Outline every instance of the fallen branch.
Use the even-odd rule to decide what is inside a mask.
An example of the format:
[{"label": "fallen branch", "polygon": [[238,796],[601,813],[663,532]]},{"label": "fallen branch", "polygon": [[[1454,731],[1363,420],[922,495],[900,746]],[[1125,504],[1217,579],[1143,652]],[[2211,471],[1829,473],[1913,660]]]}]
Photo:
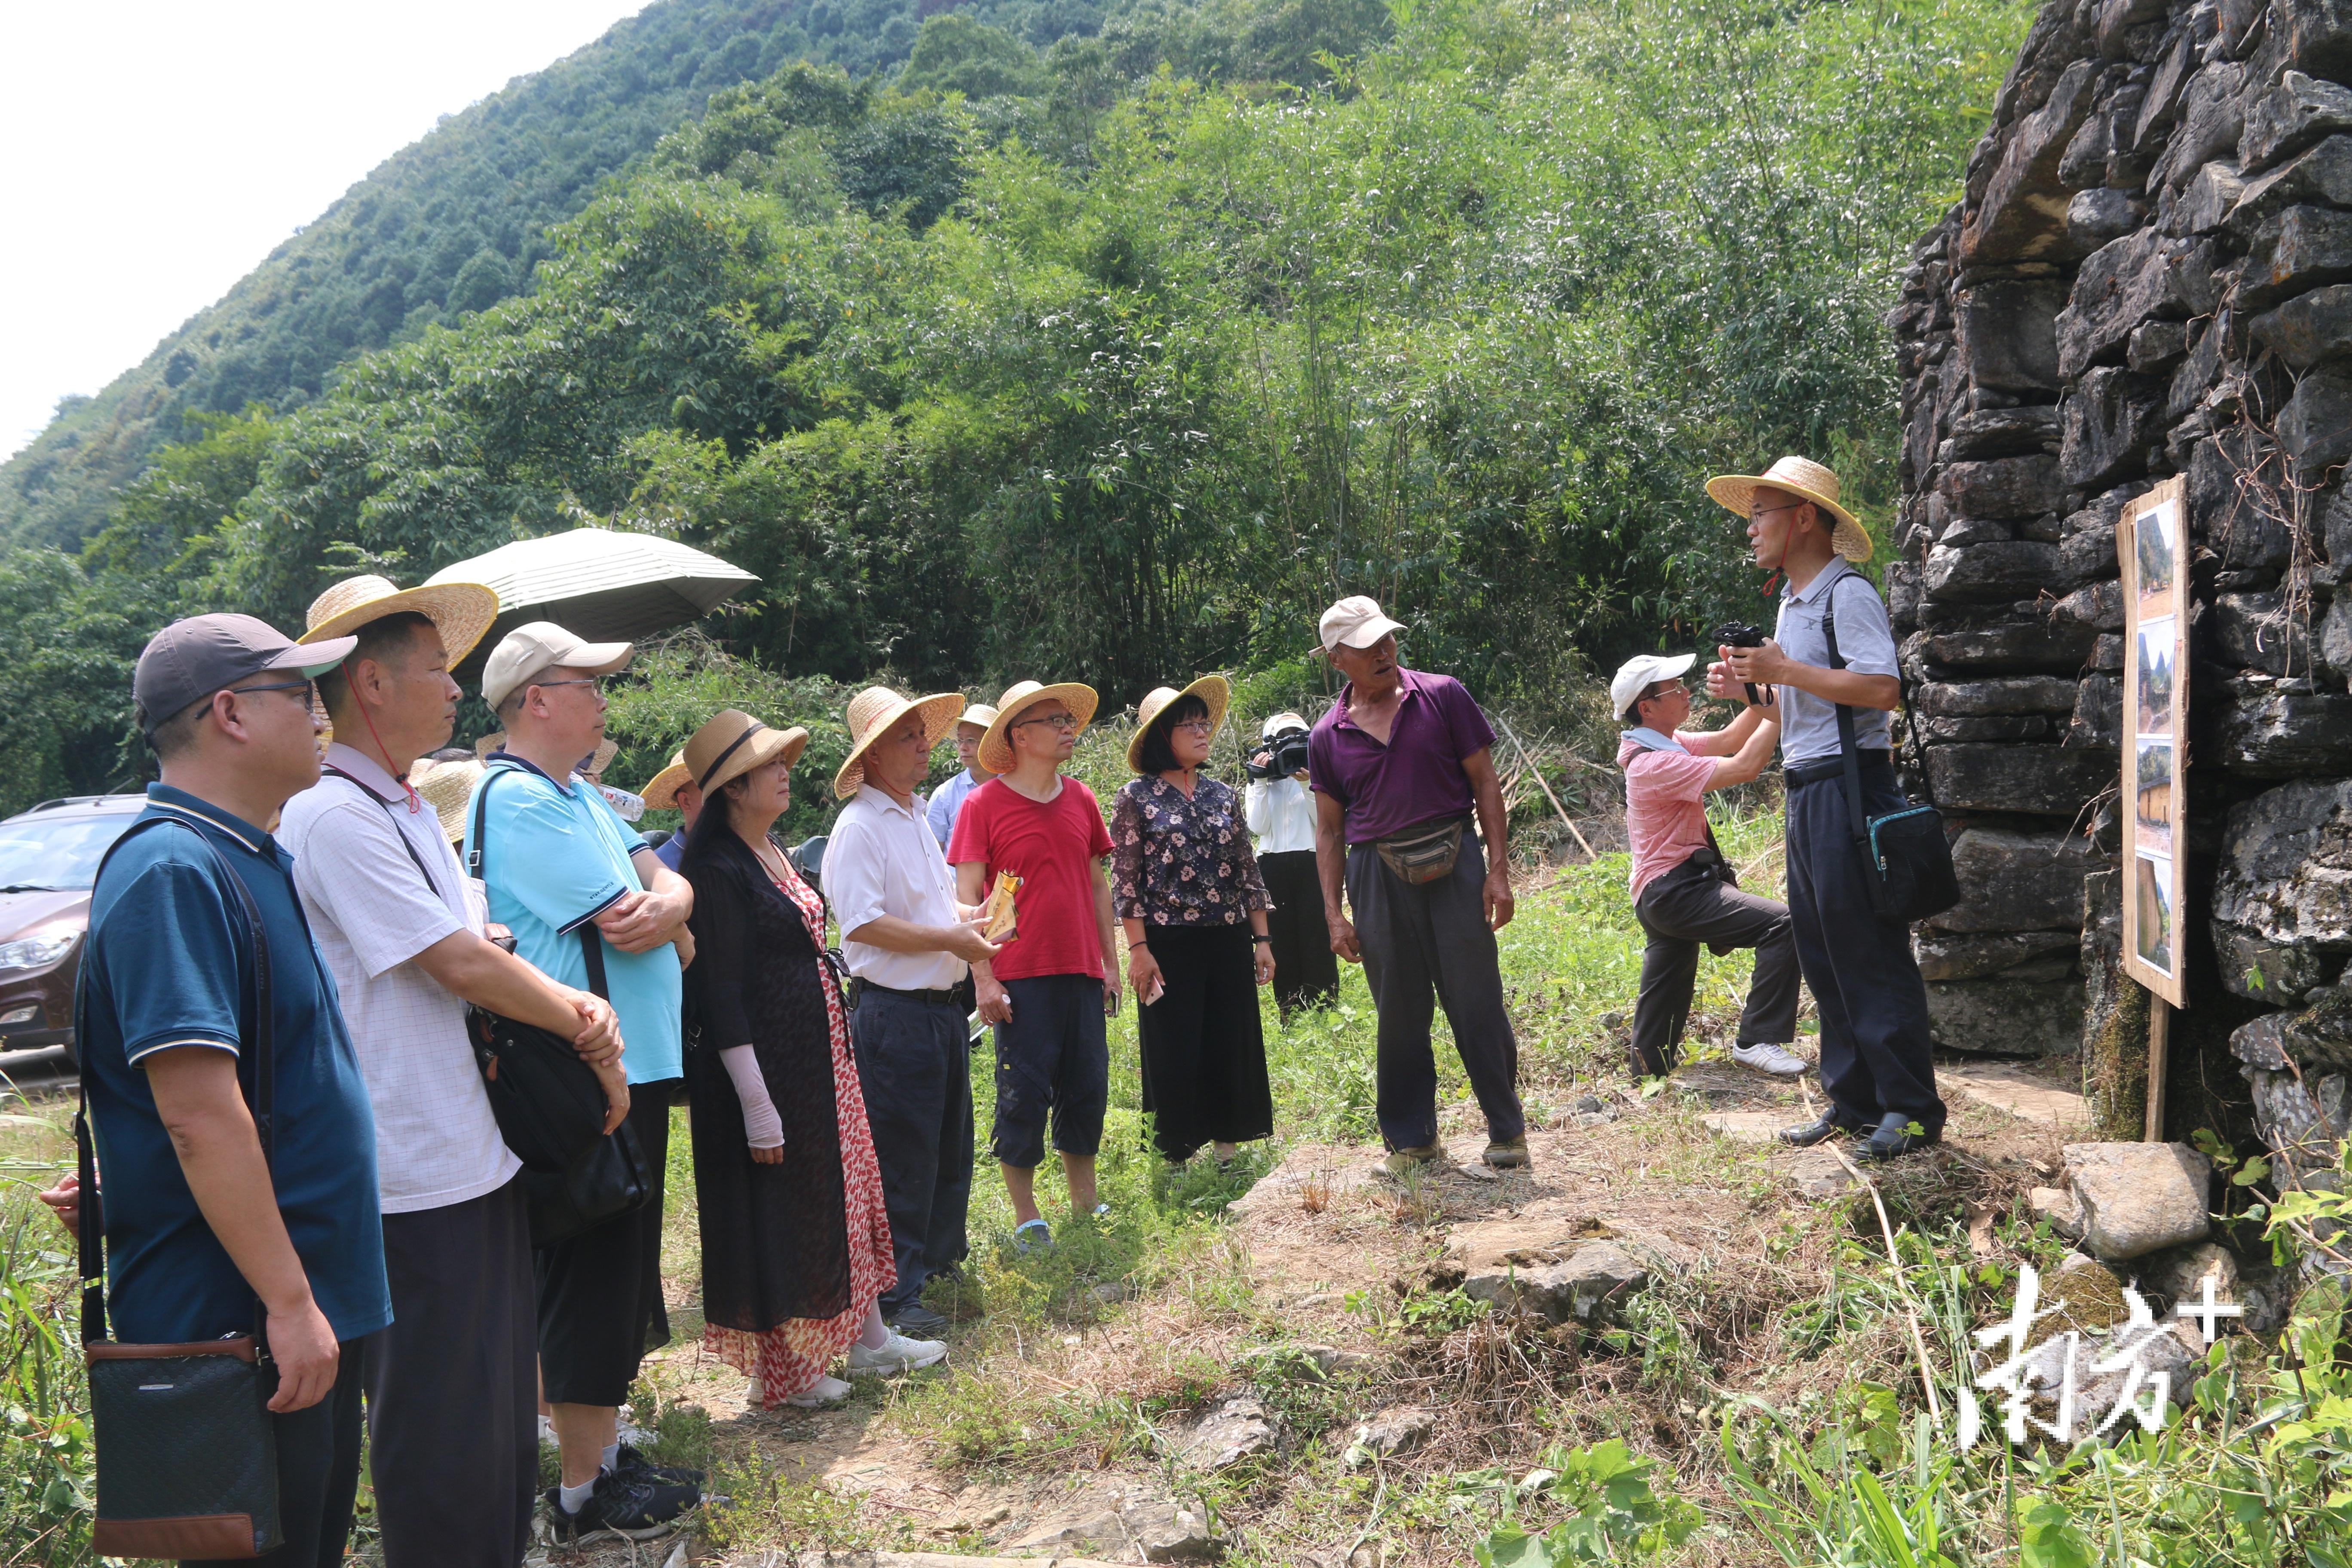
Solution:
[{"label": "fallen branch", "polygon": [[1532,757],[1505,720],[1498,713],[1493,719],[1515,748],[1544,794],[1587,856],[1589,861],[1597,859],[1597,855],[1549,787]]}]

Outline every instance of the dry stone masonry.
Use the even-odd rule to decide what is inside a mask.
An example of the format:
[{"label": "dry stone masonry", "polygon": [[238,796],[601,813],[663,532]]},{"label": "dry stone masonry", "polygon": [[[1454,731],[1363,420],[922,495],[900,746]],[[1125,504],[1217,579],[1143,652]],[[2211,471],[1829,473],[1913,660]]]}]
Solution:
[{"label": "dry stone masonry", "polygon": [[2052,1055],[2084,1049],[2113,1132],[2138,1116],[2146,1000],[2116,970],[2122,627],[2115,527],[2126,501],[2162,479],[2184,475],[2193,550],[2185,946],[2191,1005],[2174,1021],[2168,1135],[2247,1118],[2303,1172],[2328,1166],[2352,1117],[2352,997],[2340,988],[2352,938],[2352,599],[2336,592],[2352,542],[2352,0],[2050,0],[2034,24],[1969,164],[1964,199],[1918,246],[1890,321],[1904,377],[1902,494],[1886,585],[1914,700],[1905,765],[1960,827],[1954,849],[1967,899],[1916,938],[1940,1045],[1961,1050]]}]

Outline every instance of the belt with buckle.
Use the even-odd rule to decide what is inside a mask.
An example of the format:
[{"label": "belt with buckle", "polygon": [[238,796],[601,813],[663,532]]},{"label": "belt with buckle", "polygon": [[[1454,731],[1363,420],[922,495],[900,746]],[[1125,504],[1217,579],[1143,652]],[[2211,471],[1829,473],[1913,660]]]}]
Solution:
[{"label": "belt with buckle", "polygon": [[910,998],[926,1004],[962,1006],[963,986],[915,990],[890,987],[860,978],[858,993],[875,992]]},{"label": "belt with buckle", "polygon": [[[1785,784],[1791,786],[1841,777],[1844,765],[1842,758],[1833,758],[1787,764],[1783,769]],[[1858,749],[1856,753],[1861,768],[1867,769],[1891,766],[1891,752],[1885,749]]]}]

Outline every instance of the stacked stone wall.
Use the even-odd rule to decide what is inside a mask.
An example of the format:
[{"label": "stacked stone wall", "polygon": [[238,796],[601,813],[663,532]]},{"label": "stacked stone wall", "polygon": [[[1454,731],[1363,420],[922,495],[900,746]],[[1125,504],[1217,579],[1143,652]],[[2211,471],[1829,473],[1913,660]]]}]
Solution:
[{"label": "stacked stone wall", "polygon": [[1905,763],[1959,826],[1954,851],[1969,897],[1916,939],[1941,1045],[1966,1051],[2054,1055],[2080,1050],[2111,1131],[2134,1136],[2140,1105],[2131,989],[2116,970],[2123,609],[2114,536],[2126,502],[2161,479],[2183,475],[2193,542],[2187,900],[2182,925],[2190,1004],[2175,1023],[2168,1130],[2256,1125],[2269,1142],[2315,1160],[2352,1119],[2352,994],[2340,988],[2352,939],[2352,591],[2336,593],[2352,549],[2352,0],[2052,0],[2036,20],[1969,163],[1964,199],[1918,246],[1890,321],[1904,373],[1902,495],[1886,585],[1914,700]]}]

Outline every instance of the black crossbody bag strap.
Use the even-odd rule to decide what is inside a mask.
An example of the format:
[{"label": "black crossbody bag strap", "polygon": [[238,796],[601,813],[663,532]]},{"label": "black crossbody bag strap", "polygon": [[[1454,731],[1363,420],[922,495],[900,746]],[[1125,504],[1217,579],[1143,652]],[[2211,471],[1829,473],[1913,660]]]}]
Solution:
[{"label": "black crossbody bag strap", "polygon": [[[236,894],[253,942],[254,1031],[251,1045],[255,1081],[249,1103],[267,1171],[274,1177],[274,1026],[270,952],[259,913],[247,885],[202,830],[182,823],[205,847]],[[79,1268],[81,1278],[81,1331],[85,1344],[107,1338],[102,1210],[88,1112],[88,1067],[79,1076],[75,1127],[79,1174],[78,1215]],[[87,1039],[84,1026],[90,971],[86,952],[77,980],[75,1023],[77,1041]],[[174,820],[159,816],[134,826],[110,846],[91,881],[93,903],[100,878],[116,850],[149,824]],[[257,1355],[267,1360],[266,1310],[257,1295],[255,1336]]]},{"label": "black crossbody bag strap", "polygon": [[[378,804],[389,816],[393,816],[393,804],[359,779],[345,771],[329,764],[322,766],[321,771],[351,784]],[[437,897],[442,896],[429,868],[394,817],[394,836],[425,879],[427,886]]]},{"label": "black crossbody bag strap", "polygon": [[[1840,741],[1845,793],[1848,802],[1852,837],[1858,846],[1866,843],[1867,826],[1862,795],[1856,727],[1851,706],[1837,702],[1834,706]],[[1841,572],[1825,591],[1823,626],[1830,668],[1843,670],[1848,666],[1839,651],[1835,626],[1834,584],[1848,574]]]},{"label": "black crossbody bag strap", "polygon": [[[472,827],[472,847],[467,858],[467,874],[488,884],[485,869],[487,850],[486,826],[487,797],[493,780],[510,769],[487,768],[476,793]],[[600,998],[610,1002],[608,980],[600,931],[592,921],[583,921],[577,929],[583,951],[589,990]]]}]

